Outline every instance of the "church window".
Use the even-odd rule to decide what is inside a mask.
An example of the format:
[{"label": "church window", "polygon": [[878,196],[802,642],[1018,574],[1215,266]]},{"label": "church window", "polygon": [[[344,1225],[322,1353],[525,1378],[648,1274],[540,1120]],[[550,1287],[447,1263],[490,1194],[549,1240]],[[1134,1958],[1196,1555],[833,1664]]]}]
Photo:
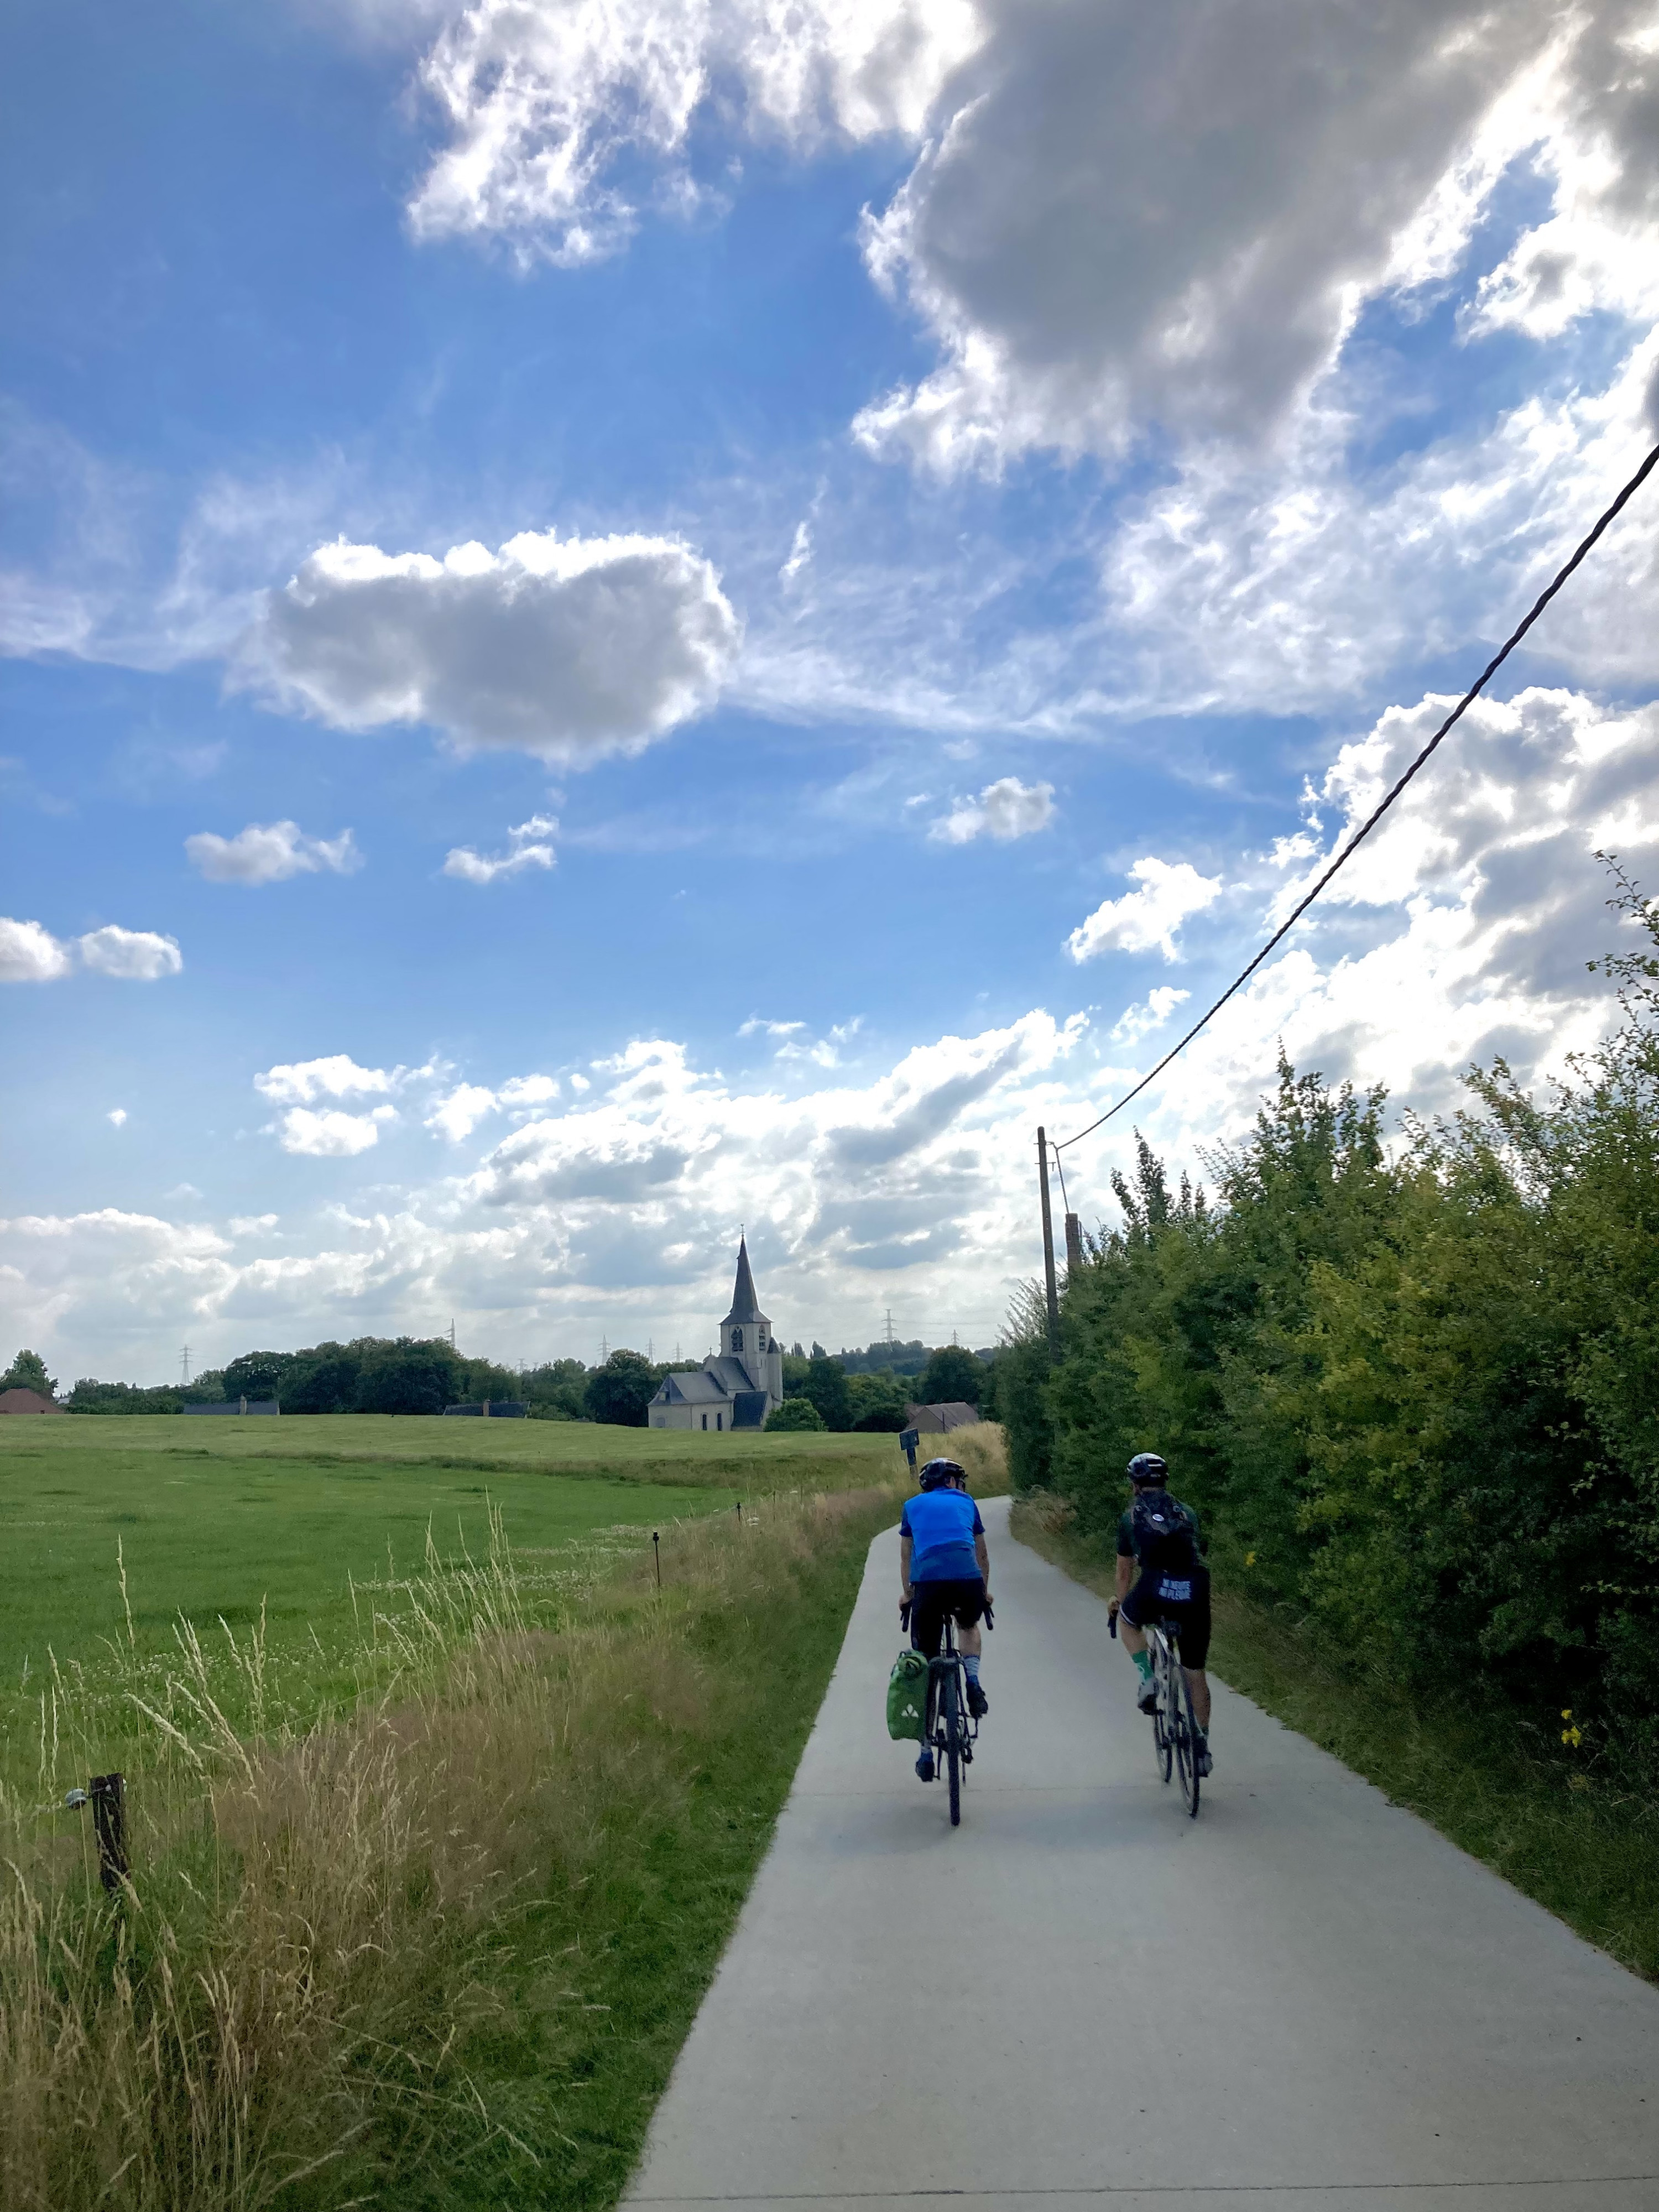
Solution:
[{"label": "church window", "polygon": [[734,1329],[732,1333],[732,1351],[734,1355],[740,1354],[742,1348],[742,1333],[740,1329]]}]

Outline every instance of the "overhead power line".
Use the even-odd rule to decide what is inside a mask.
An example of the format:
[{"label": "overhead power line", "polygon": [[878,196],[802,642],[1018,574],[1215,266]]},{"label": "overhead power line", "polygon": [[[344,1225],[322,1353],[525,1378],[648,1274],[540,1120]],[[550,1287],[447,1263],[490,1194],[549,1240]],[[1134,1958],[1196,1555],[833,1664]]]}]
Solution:
[{"label": "overhead power line", "polygon": [[1279,945],[1352,855],[1476,699],[1659,463],[1659,445],[1656,445],[1494,657],[1389,792],[1281,925],[1200,1019],[1135,1086],[1089,1126],[1050,1147],[1057,1161],[1059,1152],[1094,1133],[1139,1096],[1198,1036]]}]

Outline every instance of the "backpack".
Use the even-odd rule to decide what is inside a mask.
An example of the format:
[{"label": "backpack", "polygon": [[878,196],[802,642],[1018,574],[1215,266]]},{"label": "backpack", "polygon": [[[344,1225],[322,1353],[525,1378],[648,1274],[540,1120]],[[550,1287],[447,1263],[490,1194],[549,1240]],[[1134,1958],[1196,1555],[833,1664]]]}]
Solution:
[{"label": "backpack", "polygon": [[1172,1498],[1166,1489],[1138,1491],[1131,1510],[1131,1534],[1135,1559],[1143,1570],[1180,1575],[1192,1573],[1197,1562],[1196,1522],[1189,1509]]},{"label": "backpack", "polygon": [[890,1673],[887,1694],[887,1723],[890,1736],[896,1740],[921,1739],[924,1736],[929,1665],[927,1656],[913,1649],[901,1651]]}]

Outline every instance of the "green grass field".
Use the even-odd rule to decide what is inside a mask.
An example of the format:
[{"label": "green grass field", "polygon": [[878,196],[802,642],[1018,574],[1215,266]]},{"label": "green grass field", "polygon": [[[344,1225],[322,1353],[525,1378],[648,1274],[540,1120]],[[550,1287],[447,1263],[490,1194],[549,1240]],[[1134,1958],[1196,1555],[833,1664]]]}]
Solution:
[{"label": "green grass field", "polygon": [[488,1549],[489,1510],[499,1509],[513,1552],[532,1573],[611,1531],[665,1530],[665,1557],[672,1557],[672,1524],[776,1491],[842,1489],[878,1479],[898,1456],[892,1437],[787,1434],[721,1437],[575,1424],[360,1416],[260,1420],[153,1417],[0,1421],[0,1733],[15,1734],[19,1696],[32,1706],[50,1668],[96,1669],[128,1633],[117,1558],[124,1559],[134,1647],[139,1654],[170,1652],[179,1614],[216,1638],[220,1619],[240,1632],[264,1614],[272,1651],[305,1650],[316,1659],[319,1693],[337,1692],[330,1656],[355,1632],[353,1590],[382,1591],[422,1565],[428,1528],[441,1553]]}]

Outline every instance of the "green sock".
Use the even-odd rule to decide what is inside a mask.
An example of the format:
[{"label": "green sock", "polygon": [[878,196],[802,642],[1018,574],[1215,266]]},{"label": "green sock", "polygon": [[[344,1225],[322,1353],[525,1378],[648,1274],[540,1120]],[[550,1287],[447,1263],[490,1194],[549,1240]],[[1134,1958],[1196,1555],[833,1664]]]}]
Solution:
[{"label": "green sock", "polygon": [[1152,1675],[1152,1666],[1150,1655],[1144,1650],[1133,1655],[1134,1663],[1144,1681],[1151,1681]]}]

